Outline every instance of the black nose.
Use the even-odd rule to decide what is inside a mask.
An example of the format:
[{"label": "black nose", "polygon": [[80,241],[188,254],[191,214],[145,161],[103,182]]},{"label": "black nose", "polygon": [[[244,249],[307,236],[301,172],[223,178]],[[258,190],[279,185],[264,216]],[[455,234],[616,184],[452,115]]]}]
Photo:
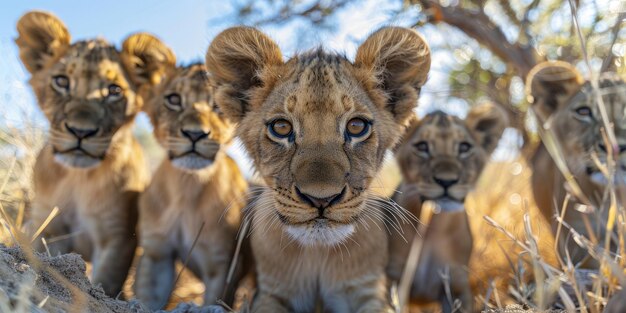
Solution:
[{"label": "black nose", "polygon": [[79,139],[84,139],[93,136],[98,133],[99,128],[93,129],[81,129],[69,126],[68,124],[65,124],[66,129],[72,134]]},{"label": "black nose", "polygon": [[440,179],[436,177],[434,177],[434,181],[445,189],[457,183],[458,181],[458,179],[452,179],[454,180],[448,179]]},{"label": "black nose", "polygon": [[[605,144],[601,143],[597,145],[598,146],[600,150],[606,153],[608,152],[608,150]],[[626,152],[626,145],[620,145],[618,146],[619,152],[620,154]]]},{"label": "black nose", "polygon": [[319,198],[301,192],[299,188],[296,187],[296,192],[301,199],[319,210],[321,216],[323,213],[324,209],[340,201],[343,197],[345,193],[345,187],[340,193],[327,197]]},{"label": "black nose", "polygon": [[201,130],[189,130],[181,129],[182,134],[193,142],[196,142],[206,137],[208,137],[209,133]]}]

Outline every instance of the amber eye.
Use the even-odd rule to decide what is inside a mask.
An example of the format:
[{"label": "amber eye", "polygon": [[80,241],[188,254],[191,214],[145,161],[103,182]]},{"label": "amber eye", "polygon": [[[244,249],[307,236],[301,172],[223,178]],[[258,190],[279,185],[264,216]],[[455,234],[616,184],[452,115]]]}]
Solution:
[{"label": "amber eye", "polygon": [[471,150],[472,146],[470,143],[466,142],[461,142],[459,145],[458,150],[459,148],[459,153],[461,154],[469,152]]},{"label": "amber eye", "polygon": [[592,109],[590,107],[586,106],[584,106],[577,108],[575,111],[579,116],[584,117],[592,117],[593,115]]},{"label": "amber eye", "polygon": [[368,133],[370,126],[370,122],[367,121],[361,118],[351,118],[353,119],[349,120],[346,126],[346,131],[347,135],[351,137],[356,138],[364,136]]},{"label": "amber eye", "polygon": [[112,97],[116,98],[121,96],[123,91],[122,87],[118,85],[114,84],[112,84],[108,86],[108,97]]},{"label": "amber eye", "polygon": [[427,142],[423,141],[416,143],[415,145],[416,149],[420,152],[428,154],[429,152],[429,146]]},{"label": "amber eye", "polygon": [[58,89],[65,90],[65,91],[69,90],[70,85],[70,81],[68,77],[64,75],[58,75],[53,77],[53,86],[57,88]]},{"label": "amber eye", "polygon": [[271,134],[279,138],[287,138],[291,136],[293,132],[292,125],[290,122],[284,119],[279,119],[274,121],[273,121],[268,125]]},{"label": "amber eye", "polygon": [[175,93],[172,93],[165,96],[165,103],[168,108],[174,110],[179,110],[182,104],[182,98],[179,94]]}]

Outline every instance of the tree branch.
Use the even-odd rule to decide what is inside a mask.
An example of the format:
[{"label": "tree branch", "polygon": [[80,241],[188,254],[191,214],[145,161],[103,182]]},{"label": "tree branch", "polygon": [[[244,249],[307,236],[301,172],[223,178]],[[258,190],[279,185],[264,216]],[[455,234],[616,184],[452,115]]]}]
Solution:
[{"label": "tree branch", "polygon": [[626,12],[622,12],[617,16],[616,21],[612,28],[611,32],[613,37],[611,44],[609,48],[607,56],[603,61],[600,73],[614,69],[614,54],[612,50],[615,44],[619,37],[619,32],[621,29],[621,25],[626,19]]},{"label": "tree branch", "polygon": [[[354,0],[346,0],[332,1],[330,2],[318,0],[303,9],[297,10],[289,0],[281,7],[277,10],[277,13],[271,16],[263,18],[253,22],[254,24],[258,26],[266,24],[281,24],[290,21],[292,18],[297,17],[307,18],[312,24],[320,24],[325,21],[327,17]],[[250,10],[254,4],[254,0],[242,8],[245,10]],[[243,12],[248,14],[251,12]]]},{"label": "tree branch", "polygon": [[500,28],[486,15],[482,11],[465,9],[458,6],[442,6],[439,1],[431,0],[417,0],[428,13],[431,23],[443,22],[459,29],[467,35],[486,47],[502,60],[514,68],[519,75],[524,79],[533,66],[538,63],[539,57],[530,44],[510,43]]}]

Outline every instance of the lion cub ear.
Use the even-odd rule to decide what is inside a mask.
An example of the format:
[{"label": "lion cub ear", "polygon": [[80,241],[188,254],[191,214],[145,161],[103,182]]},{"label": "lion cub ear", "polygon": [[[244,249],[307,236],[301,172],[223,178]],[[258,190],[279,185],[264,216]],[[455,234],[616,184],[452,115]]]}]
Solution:
[{"label": "lion cub ear", "polygon": [[15,41],[19,49],[20,58],[28,71],[33,74],[38,71],[46,67],[52,61],[62,56],[70,44],[71,37],[64,23],[57,17],[49,13],[38,11],[33,11],[27,13],[20,18],[17,23],[18,36]]},{"label": "lion cub ear", "polygon": [[232,27],[221,32],[212,42],[206,54],[206,67],[218,86],[215,96],[217,104],[227,117],[234,122],[239,122],[251,108],[251,104],[254,100],[252,91],[256,88],[272,86],[278,77],[277,69],[284,64],[280,49],[274,41],[260,31],[250,27]]},{"label": "lion cub ear", "polygon": [[494,151],[497,146],[499,140],[509,123],[508,118],[503,109],[491,103],[486,103],[472,107],[465,120],[466,126],[480,145],[490,154]]},{"label": "lion cub ear", "polygon": [[132,81],[139,86],[153,86],[159,84],[167,72],[175,68],[176,60],[174,53],[158,38],[148,33],[137,33],[131,35],[124,40],[122,47],[122,59],[124,63]]},{"label": "lion cub ear", "polygon": [[582,77],[575,67],[568,63],[560,61],[546,61],[535,66],[528,75],[526,83],[526,92],[528,99],[537,115],[545,122],[550,116],[550,115],[562,108],[569,97],[580,88],[584,81]]},{"label": "lion cub ear", "polygon": [[416,107],[420,89],[425,84],[430,67],[431,60],[429,47],[424,38],[414,30],[398,27],[385,27],[370,35],[358,49],[355,59],[355,66],[367,70],[374,76],[373,87],[383,91],[386,99],[385,106],[394,116],[398,123],[405,125],[413,114],[412,110]]}]

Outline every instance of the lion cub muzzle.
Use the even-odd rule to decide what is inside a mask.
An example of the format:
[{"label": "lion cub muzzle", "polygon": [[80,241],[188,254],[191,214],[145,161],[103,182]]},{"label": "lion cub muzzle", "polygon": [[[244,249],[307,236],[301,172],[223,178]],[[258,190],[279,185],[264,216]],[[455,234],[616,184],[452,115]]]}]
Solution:
[{"label": "lion cub muzzle", "polygon": [[211,137],[212,133],[207,118],[202,111],[197,110],[192,107],[180,116],[180,127],[174,139],[170,139],[169,148],[169,157],[175,167],[186,170],[198,170],[206,168],[212,165],[220,148],[220,143]]},{"label": "lion cub muzzle", "polygon": [[103,130],[101,120],[104,114],[95,106],[90,103],[84,103],[80,102],[68,110],[64,119],[55,128],[51,128],[50,133],[50,139],[57,162],[73,167],[84,168],[88,168],[96,166],[104,159],[111,142],[112,134],[105,134]]},{"label": "lion cub muzzle", "polygon": [[296,194],[307,204],[319,209],[324,209],[332,204],[339,203],[345,194],[346,184],[346,177],[348,176],[349,162],[345,154],[336,152],[337,150],[341,151],[341,147],[338,143],[336,147],[328,145],[314,145],[297,152],[296,157],[292,164],[292,172],[294,177]]},{"label": "lion cub muzzle", "polygon": [[[603,141],[594,146],[594,152],[597,156],[598,160],[603,164],[608,164],[609,155],[612,154],[613,156],[615,172],[613,177],[613,181],[616,186],[626,187],[626,144],[619,142],[617,147],[607,147]],[[595,162],[590,162],[591,164],[586,167],[586,172],[589,176],[592,182],[603,187],[608,185],[609,181],[604,173],[600,170]],[[601,138],[601,134],[596,137]]]}]

